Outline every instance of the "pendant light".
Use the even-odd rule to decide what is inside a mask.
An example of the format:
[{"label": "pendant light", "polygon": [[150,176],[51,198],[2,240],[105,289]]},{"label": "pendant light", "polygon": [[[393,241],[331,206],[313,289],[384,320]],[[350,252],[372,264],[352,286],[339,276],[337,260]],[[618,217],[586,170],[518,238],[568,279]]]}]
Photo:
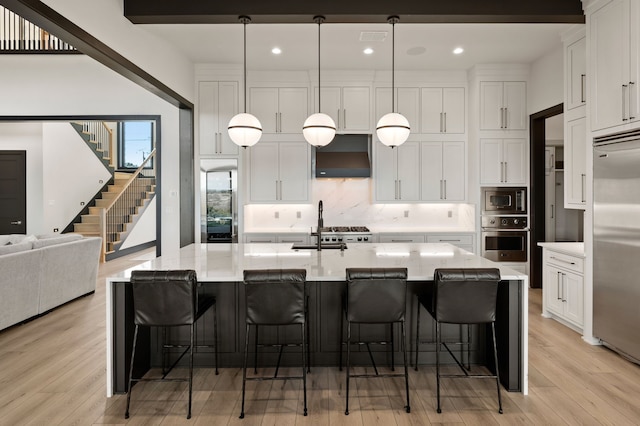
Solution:
[{"label": "pendant light", "polygon": [[230,120],[228,127],[228,132],[229,136],[234,143],[244,148],[255,145],[259,140],[262,134],[262,127],[260,121],[254,116],[246,112],[246,106],[247,92],[246,87],[247,83],[246,58],[246,25],[252,21],[248,16],[240,16],[239,20],[243,24],[244,36],[244,112],[236,115]]},{"label": "pendant light", "polygon": [[399,20],[398,16],[390,16],[387,21],[392,25],[392,83],[391,92],[392,112],[381,117],[377,124],[376,133],[379,139],[383,144],[392,148],[399,146],[406,141],[410,133],[410,126],[408,120],[402,115],[395,112],[394,92],[395,44],[395,25]]},{"label": "pendant light", "polygon": [[329,115],[321,113],[321,101],[320,56],[320,26],[325,18],[322,16],[315,16],[314,20],[318,25],[318,112],[311,115],[306,119],[303,125],[303,134],[308,143],[317,147],[327,146],[334,138],[336,131],[335,123]]}]

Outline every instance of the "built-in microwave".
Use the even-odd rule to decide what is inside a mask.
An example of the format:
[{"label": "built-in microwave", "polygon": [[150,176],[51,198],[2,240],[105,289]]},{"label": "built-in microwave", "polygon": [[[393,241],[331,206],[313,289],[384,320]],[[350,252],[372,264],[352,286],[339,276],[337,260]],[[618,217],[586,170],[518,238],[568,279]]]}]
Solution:
[{"label": "built-in microwave", "polygon": [[522,215],[527,213],[527,191],[525,187],[482,187],[482,215],[504,215],[513,214]]}]

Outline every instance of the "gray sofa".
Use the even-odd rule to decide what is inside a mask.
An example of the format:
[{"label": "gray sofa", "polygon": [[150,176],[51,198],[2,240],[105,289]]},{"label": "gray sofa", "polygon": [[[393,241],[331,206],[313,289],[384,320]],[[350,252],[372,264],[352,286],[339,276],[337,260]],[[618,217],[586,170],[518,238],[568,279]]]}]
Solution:
[{"label": "gray sofa", "polygon": [[0,330],[46,312],[71,300],[95,291],[101,245],[101,239],[97,237],[83,237],[78,234],[52,234],[38,236],[12,235],[0,235]]}]

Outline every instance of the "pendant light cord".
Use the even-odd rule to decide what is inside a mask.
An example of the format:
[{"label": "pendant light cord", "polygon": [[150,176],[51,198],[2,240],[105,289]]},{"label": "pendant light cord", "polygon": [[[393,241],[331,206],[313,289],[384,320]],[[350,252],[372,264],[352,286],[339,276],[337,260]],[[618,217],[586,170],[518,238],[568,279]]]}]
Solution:
[{"label": "pendant light cord", "polygon": [[395,81],[395,25],[399,20],[398,16],[392,16],[388,18],[388,22],[392,24],[392,91],[391,95],[392,109],[392,113],[395,113],[395,104],[394,100],[395,94],[394,95]]},{"label": "pendant light cord", "polygon": [[322,16],[314,16],[314,20],[318,25],[318,113],[321,113],[321,55],[320,51],[321,47],[321,36],[320,27],[323,22],[325,18]]},{"label": "pendant light cord", "polygon": [[244,85],[244,90],[243,88],[244,96],[244,113],[246,113],[247,97],[247,81],[246,52],[247,48],[246,47],[246,29],[247,23],[251,22],[250,18],[246,16],[241,16],[239,21],[243,23],[243,63]]}]

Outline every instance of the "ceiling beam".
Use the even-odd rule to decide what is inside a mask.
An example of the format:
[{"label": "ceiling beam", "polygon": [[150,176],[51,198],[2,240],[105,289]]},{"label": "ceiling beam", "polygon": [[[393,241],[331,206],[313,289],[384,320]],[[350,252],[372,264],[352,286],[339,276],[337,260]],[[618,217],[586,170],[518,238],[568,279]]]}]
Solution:
[{"label": "ceiling beam", "polygon": [[386,23],[389,15],[398,15],[402,23],[585,23],[581,0],[376,0],[280,0],[276,1],[258,0],[230,1],[202,0],[124,0],[124,16],[135,24],[168,24],[237,23],[239,15],[249,15],[254,23],[306,23],[313,22],[313,16],[322,15],[326,17],[326,23]]}]

